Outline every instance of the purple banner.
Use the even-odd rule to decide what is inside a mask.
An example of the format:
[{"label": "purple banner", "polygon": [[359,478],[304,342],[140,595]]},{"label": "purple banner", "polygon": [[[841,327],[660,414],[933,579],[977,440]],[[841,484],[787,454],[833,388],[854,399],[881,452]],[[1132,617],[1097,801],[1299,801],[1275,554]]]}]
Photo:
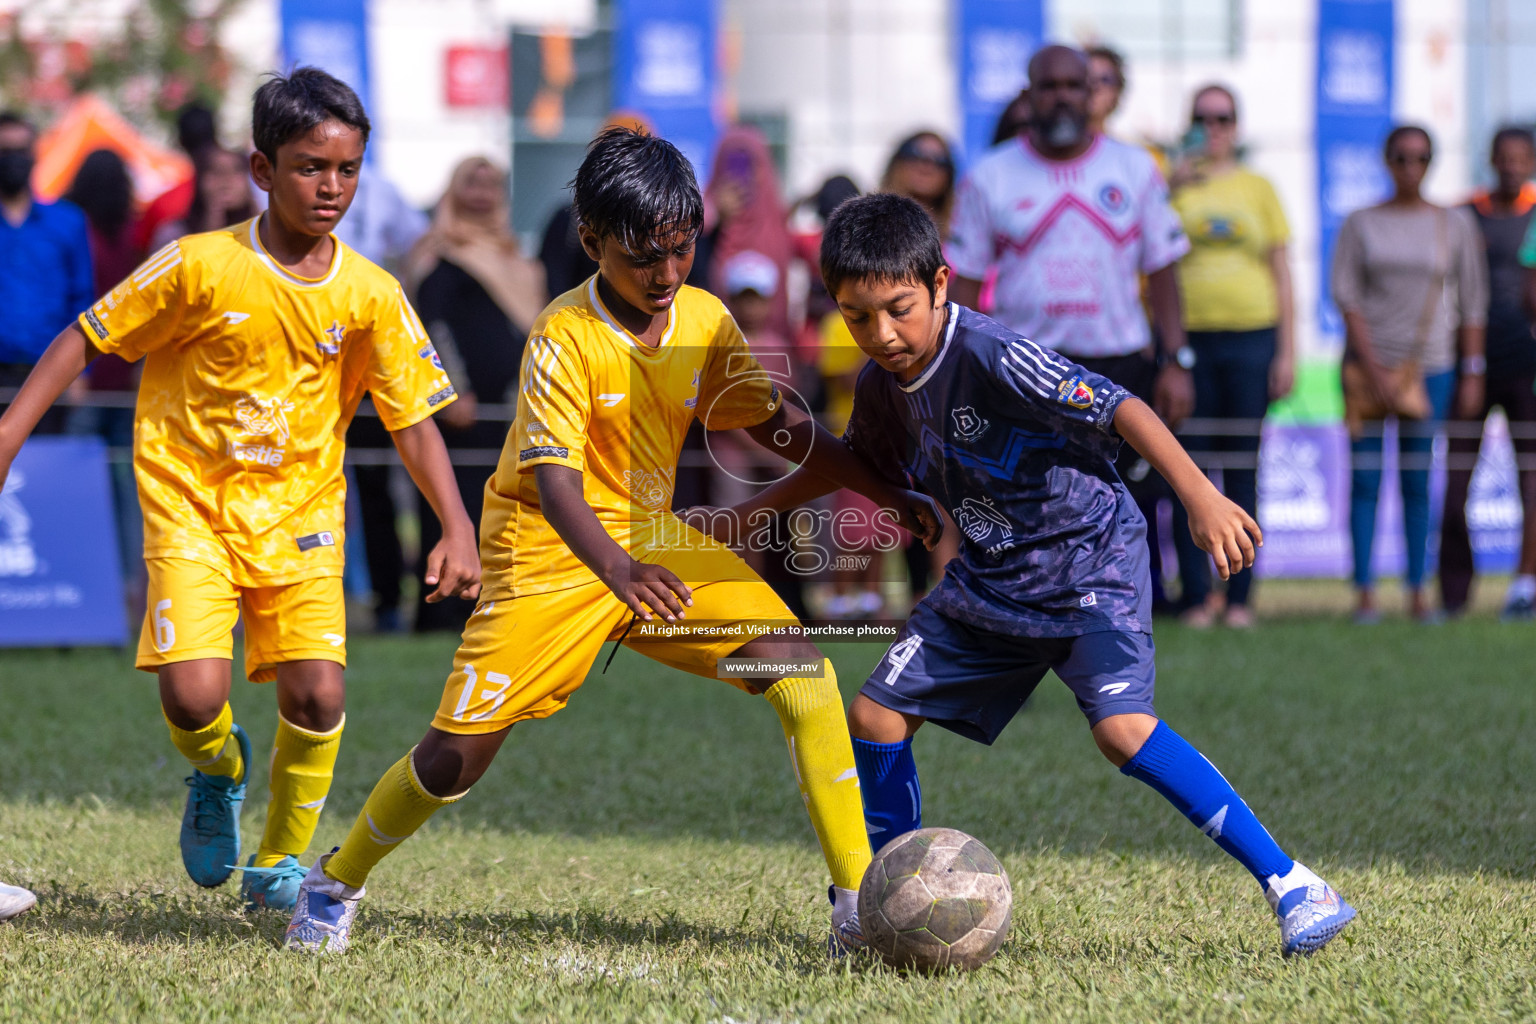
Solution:
[{"label": "purple banner", "polygon": [[[1259,473],[1259,520],[1266,538],[1257,563],[1259,574],[1269,577],[1348,577],[1353,558],[1349,530],[1350,469],[1348,436],[1342,424],[1265,427]],[[1485,572],[1509,572],[1518,554],[1522,516],[1513,450],[1503,417],[1490,418],[1471,486],[1467,514],[1477,568]],[[1394,436],[1389,426],[1373,556],[1376,573],[1382,576],[1401,576],[1405,560],[1401,502],[1397,479]],[[1444,441],[1437,441],[1431,477],[1432,524],[1438,524],[1444,491]],[[1437,530],[1431,530],[1431,555],[1437,546]]]}]

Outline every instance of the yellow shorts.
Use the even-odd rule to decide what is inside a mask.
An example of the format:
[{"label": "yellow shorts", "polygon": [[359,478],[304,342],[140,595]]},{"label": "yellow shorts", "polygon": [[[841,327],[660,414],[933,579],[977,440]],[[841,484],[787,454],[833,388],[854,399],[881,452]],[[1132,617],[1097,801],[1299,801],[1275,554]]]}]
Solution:
[{"label": "yellow shorts", "polygon": [[[598,579],[567,589],[481,602],[469,620],[433,724],[440,731],[462,734],[491,733],[523,720],[547,717],[561,709],[584,681],[604,643],[622,638],[625,645],[663,664],[709,678],[716,678],[716,662],[759,636],[798,622],[776,593],[730,549],[695,534],[693,550],[634,552],[639,560],[668,567],[690,586],[693,602],[678,625],[685,628],[681,636],[652,636],[668,624],[658,616],[631,624],[632,612]],[[734,685],[747,690],[743,680],[728,679]]]},{"label": "yellow shorts", "polygon": [[145,560],[148,574],[147,606],[135,666],[143,671],[155,671],[162,665],[204,658],[232,659],[234,625],[243,615],[245,634],[245,671],[252,683],[273,681],[278,663],[301,660],[325,660],[345,665],[345,604],[341,577],[316,578],[282,586],[242,589],[209,565],[185,559],[157,558]]}]

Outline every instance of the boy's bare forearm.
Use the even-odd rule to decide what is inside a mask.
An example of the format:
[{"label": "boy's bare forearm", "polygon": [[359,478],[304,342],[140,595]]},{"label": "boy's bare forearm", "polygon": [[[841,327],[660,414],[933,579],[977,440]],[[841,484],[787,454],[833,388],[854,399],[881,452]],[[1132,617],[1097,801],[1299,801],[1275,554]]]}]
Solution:
[{"label": "boy's bare forearm", "polygon": [[426,499],[441,523],[445,535],[475,532],[459,492],[449,455],[435,422],[429,417],[392,434],[392,439],[411,478]]},{"label": "boy's bare forearm", "polygon": [[55,338],[31,372],[16,397],[0,418],[0,461],[9,462],[46,412],[99,353],[79,327],[73,323]]},{"label": "boy's bare forearm", "polygon": [[802,471],[820,478],[826,488],[813,494],[811,481],[804,481],[780,494],[779,501],[805,494],[793,503],[774,510],[781,511],[840,488],[846,488],[861,494],[882,507],[899,508],[904,504],[901,489],[886,480],[837,437],[799,410],[785,404],[765,423],[747,429],[747,433],[761,446],[792,461],[798,460]]},{"label": "boy's bare forearm", "polygon": [[800,466],[786,478],[776,482],[732,508],[743,520],[760,511],[780,513],[802,506],[816,499],[840,489],[837,484]]},{"label": "boy's bare forearm", "polygon": [[1168,481],[1180,498],[1187,504],[1190,497],[1213,486],[1157,415],[1145,403],[1135,398],[1126,398],[1115,411],[1114,426],[1119,435]]},{"label": "boy's bare forearm", "polygon": [[538,489],[541,511],[556,533],[584,565],[606,583],[611,584],[633,560],[627,551],[611,537],[583,495],[583,472],[568,466],[545,464],[534,467],[535,482]]}]

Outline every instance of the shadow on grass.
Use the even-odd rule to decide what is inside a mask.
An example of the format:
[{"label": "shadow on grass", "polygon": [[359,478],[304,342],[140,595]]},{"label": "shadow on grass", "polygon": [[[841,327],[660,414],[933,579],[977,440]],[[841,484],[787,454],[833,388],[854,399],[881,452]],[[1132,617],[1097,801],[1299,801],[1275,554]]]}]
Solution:
[{"label": "shadow on grass", "polygon": [[[1283,846],[1320,871],[1398,862],[1411,871],[1532,876],[1536,809],[1528,780],[1536,776],[1536,710],[1529,673],[1532,633],[1473,620],[1431,630],[1396,623],[1365,630],[1325,623],[1285,623],[1246,633],[1159,632],[1159,709],[1228,776]],[[777,720],[763,701],[622,652],[606,675],[593,674],[564,713],[516,728],[497,762],[469,798],[440,816],[465,828],[515,834],[702,838],[745,843],[811,843]],[[970,830],[1001,852],[1046,849],[1076,856],[1110,850],[1131,855],[1223,856],[1150,790],[1121,776],[1099,757],[1065,688],[1048,676],[1031,705],[992,749],[972,744],[932,727],[916,740],[928,822]],[[109,653],[8,652],[0,660],[0,687],[9,704],[0,726],[0,792],[6,800],[70,804],[99,799],[111,805],[179,814],[186,771],[165,736],[152,680]],[[421,737],[438,698],[453,639],[360,639],[352,649],[348,727],[322,833],[339,838],[384,769]],[[262,753],[276,718],[271,689],[237,683],[233,700],[259,751],[249,807],[257,810],[265,800]],[[849,698],[882,651],[875,644],[829,648]]]},{"label": "shadow on grass", "polygon": [[[553,966],[602,972],[602,965],[559,963],[561,942],[585,947],[686,948],[696,955],[732,957],[750,953],[759,964],[768,956],[780,970],[796,970],[813,963],[804,956],[808,948],[824,951],[825,938],[794,931],[781,908],[745,929],[699,926],[671,911],[639,917],[582,909],[565,912],[515,911],[435,913],[392,909],[387,902],[365,902],[356,921],[353,948],[364,954],[380,944],[439,944],[459,948],[514,946],[545,957]],[[228,889],[221,892],[151,891],[98,894],[57,885],[39,892],[39,911],[8,924],[8,928],[37,930],[54,940],[72,935],[106,939],[125,945],[162,946],[171,941],[218,948],[255,943],[280,951],[289,915],[274,911],[245,915]],[[291,953],[296,961],[308,959],[307,954]]]}]

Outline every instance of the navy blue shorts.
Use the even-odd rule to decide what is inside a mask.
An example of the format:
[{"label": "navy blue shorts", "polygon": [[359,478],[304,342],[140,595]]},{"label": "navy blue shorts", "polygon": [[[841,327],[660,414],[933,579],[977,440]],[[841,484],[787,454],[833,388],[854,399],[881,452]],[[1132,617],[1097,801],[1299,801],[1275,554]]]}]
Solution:
[{"label": "navy blue shorts", "polygon": [[1153,715],[1155,669],[1153,637],[1141,632],[1104,631],[1063,638],[1018,638],[971,627],[920,604],[859,692],[883,707],[923,718],[975,741],[991,745],[1050,669],[1070,688],[1091,726],[1112,715],[1135,713]]}]

